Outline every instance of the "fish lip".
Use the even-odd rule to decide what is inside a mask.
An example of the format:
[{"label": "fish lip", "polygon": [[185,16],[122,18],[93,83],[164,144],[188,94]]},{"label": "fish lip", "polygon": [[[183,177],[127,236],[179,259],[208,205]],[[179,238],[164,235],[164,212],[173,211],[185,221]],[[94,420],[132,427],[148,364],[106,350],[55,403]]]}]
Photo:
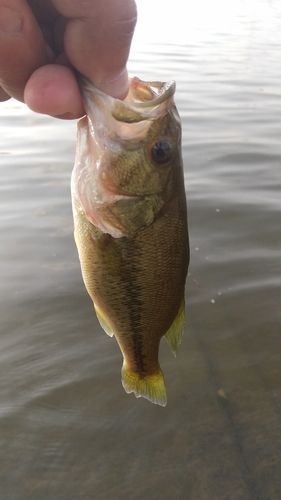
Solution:
[{"label": "fish lip", "polygon": [[[176,88],[176,84],[174,80],[171,80],[167,82],[153,81],[149,82],[145,82],[148,87],[156,89],[160,92],[156,97],[144,102],[132,101],[120,101],[126,104],[132,105],[137,108],[142,109],[154,107],[158,105],[172,97],[175,93]],[[130,85],[136,78],[129,78]]]},{"label": "fish lip", "polygon": [[[149,100],[142,102],[131,100],[121,100],[114,98],[110,96],[100,89],[93,84],[88,78],[81,74],[79,74],[80,86],[81,88],[81,83],[87,86],[98,95],[116,102],[117,101],[123,104],[124,107],[133,108],[140,110],[148,109],[159,105],[174,95],[176,88],[176,84],[174,80],[169,81],[164,83],[159,81],[146,82],[147,86],[158,89],[159,95]],[[138,80],[135,76],[134,78],[129,78],[130,87],[134,80]],[[82,88],[82,93],[85,92]]]}]

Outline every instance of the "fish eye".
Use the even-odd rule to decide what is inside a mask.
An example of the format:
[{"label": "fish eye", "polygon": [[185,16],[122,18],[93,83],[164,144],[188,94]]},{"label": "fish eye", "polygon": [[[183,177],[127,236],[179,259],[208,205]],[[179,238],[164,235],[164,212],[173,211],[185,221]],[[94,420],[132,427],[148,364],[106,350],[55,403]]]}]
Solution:
[{"label": "fish eye", "polygon": [[152,159],[158,164],[163,164],[167,163],[171,159],[173,151],[173,147],[171,143],[167,140],[162,140],[155,142],[151,149]]}]

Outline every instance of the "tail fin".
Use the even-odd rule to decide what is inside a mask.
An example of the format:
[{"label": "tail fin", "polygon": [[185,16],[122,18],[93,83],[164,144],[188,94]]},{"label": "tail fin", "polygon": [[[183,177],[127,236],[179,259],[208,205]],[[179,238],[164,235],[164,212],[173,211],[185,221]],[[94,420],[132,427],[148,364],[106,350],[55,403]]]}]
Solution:
[{"label": "tail fin", "polygon": [[124,362],[122,370],[122,383],[125,390],[128,393],[134,392],[136,398],[143,397],[154,403],[162,406],[166,406],[167,402],[166,390],[164,380],[163,374],[159,366],[158,372],[152,375],[148,375],[142,378],[136,373],[134,373],[127,368]]}]

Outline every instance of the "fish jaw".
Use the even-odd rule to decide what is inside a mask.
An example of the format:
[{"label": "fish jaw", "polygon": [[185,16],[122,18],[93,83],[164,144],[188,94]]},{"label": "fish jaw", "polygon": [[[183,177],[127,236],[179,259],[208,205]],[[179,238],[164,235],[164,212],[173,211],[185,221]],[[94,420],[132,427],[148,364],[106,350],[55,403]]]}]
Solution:
[{"label": "fish jaw", "polygon": [[112,152],[112,140],[104,134],[98,135],[91,132],[92,128],[89,118],[84,117],[78,123],[76,157],[75,166],[73,170],[71,183],[72,189],[72,197],[76,199],[77,203],[84,212],[88,220],[101,231],[110,235],[114,238],[131,237],[136,231],[152,222],[156,213],[162,208],[163,202],[161,194],[153,193],[146,196],[141,196],[128,193],[121,193],[108,172],[109,168],[115,157],[122,153],[116,150]]},{"label": "fish jaw", "polygon": [[71,183],[72,199],[75,200],[75,207],[79,206],[91,223],[101,231],[110,235],[115,238],[119,238],[125,235],[119,228],[108,223],[104,218],[100,212],[105,207],[111,206],[124,197],[117,194],[114,190],[114,186],[110,189],[106,177],[106,173],[102,171],[101,158],[103,158],[103,165],[108,162],[106,151],[106,144],[95,141],[95,136],[91,132],[92,126],[88,117],[84,117],[78,122],[77,129],[77,141],[75,165],[72,174]]}]

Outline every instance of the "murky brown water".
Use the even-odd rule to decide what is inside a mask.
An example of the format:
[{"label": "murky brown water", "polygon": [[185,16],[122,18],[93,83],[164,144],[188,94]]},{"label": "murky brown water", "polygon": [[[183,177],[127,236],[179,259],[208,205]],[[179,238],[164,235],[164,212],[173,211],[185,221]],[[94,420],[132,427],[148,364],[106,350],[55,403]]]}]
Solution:
[{"label": "murky brown water", "polygon": [[280,476],[280,301],[281,74],[281,7],[278,1],[253,3],[247,0],[247,13],[238,11],[226,31],[195,30],[196,40],[181,44],[134,44],[130,63],[131,73],[147,79],[177,79],[177,105],[183,120],[183,147],[191,245],[191,263],[186,292],[186,332],[176,361],[163,340],[160,357],[167,384],[168,406],[163,408],[125,394],[120,382],[121,356],[118,345],[101,330],[83,285],[74,241],[69,186],[75,147],[75,123],[61,122],[33,114],[17,102],[0,104],[0,277],[0,367],[0,497],[4,500],[104,500],[171,500],[277,500],[281,499]]}]

